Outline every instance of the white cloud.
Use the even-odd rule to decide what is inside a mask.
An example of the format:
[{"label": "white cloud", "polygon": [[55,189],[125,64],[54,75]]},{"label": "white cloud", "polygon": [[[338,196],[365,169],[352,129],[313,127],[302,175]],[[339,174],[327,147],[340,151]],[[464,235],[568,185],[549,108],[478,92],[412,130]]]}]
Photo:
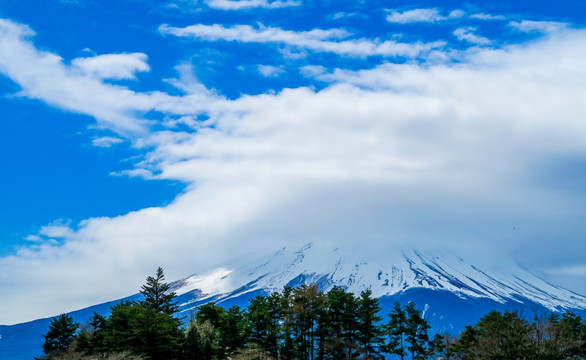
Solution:
[{"label": "white cloud", "polygon": [[501,15],[495,15],[483,13],[474,13],[476,14],[471,14],[469,17],[473,19],[484,20],[488,21],[495,20],[505,20],[506,18],[505,16]]},{"label": "white cloud", "polygon": [[279,67],[268,65],[258,65],[257,68],[258,72],[265,77],[275,77],[283,73],[285,71],[281,68],[283,67]]},{"label": "white cloud", "polygon": [[365,39],[357,39],[341,40],[350,36],[348,32],[342,29],[332,29],[326,30],[318,29],[302,32],[298,32],[269,27],[263,27],[256,29],[248,25],[236,25],[228,28],[218,24],[210,25],[197,24],[181,28],[171,27],[165,24],[159,27],[160,33],[183,37],[189,37],[206,41],[236,41],[244,43],[267,43],[284,44],[320,52],[329,52],[341,55],[354,56],[402,56],[415,57],[432,49],[443,46],[444,42],[422,43],[401,43],[390,40],[385,41]]},{"label": "white cloud", "polygon": [[135,72],[149,72],[150,68],[146,61],[148,56],[143,53],[132,53],[128,54],[107,54],[84,58],[77,58],[72,60],[72,65],[83,73],[95,76],[102,79],[136,79]]},{"label": "white cloud", "polygon": [[14,82],[21,86],[20,96],[41,100],[51,105],[70,111],[89,115],[97,119],[98,124],[124,135],[139,135],[147,130],[148,124],[141,115],[150,111],[166,112],[172,107],[175,113],[182,108],[187,110],[190,114],[194,112],[194,107],[199,107],[200,113],[215,100],[216,96],[203,87],[188,83],[191,79],[183,78],[173,83],[178,86],[184,86],[183,90],[190,92],[185,97],[176,97],[160,92],[138,93],[126,87],[105,83],[103,78],[125,78],[132,77],[135,71],[147,71],[146,57],[143,53],[106,55],[74,60],[71,66],[65,65],[61,57],[49,52],[37,50],[27,38],[34,34],[28,27],[6,20],[0,19],[0,71]]},{"label": "white cloud", "polygon": [[261,8],[274,9],[299,6],[303,3],[301,1],[293,0],[278,1],[260,0],[206,0],[205,2],[209,7],[217,9],[228,10],[239,10],[255,8]]},{"label": "white cloud", "polygon": [[49,225],[41,227],[39,234],[47,237],[54,238],[58,238],[62,239],[70,238],[74,235],[74,230],[67,225],[59,224]]},{"label": "white cloud", "polygon": [[463,17],[466,14],[465,11],[458,9],[451,11],[448,16],[448,19],[455,19]]},{"label": "white cloud", "polygon": [[481,45],[487,45],[491,43],[491,40],[485,37],[479,36],[474,33],[478,29],[474,27],[461,27],[453,31],[453,33],[457,38],[457,39],[462,41],[466,41],[470,43]]},{"label": "white cloud", "polygon": [[524,20],[520,22],[514,21],[509,22],[509,26],[523,32],[531,32],[552,33],[556,33],[563,30],[568,28],[568,24],[560,22],[546,21],[534,21]]},{"label": "white cloud", "polygon": [[27,241],[36,242],[40,242],[44,240],[41,236],[34,234],[32,234],[25,237],[26,242]]},{"label": "white cloud", "polygon": [[443,15],[438,8],[422,8],[418,9],[414,9],[405,11],[390,10],[389,14],[386,18],[388,22],[402,24],[424,22],[430,23],[448,20],[451,19],[459,18],[465,15],[465,12],[461,10],[452,10],[447,16]]},{"label": "white cloud", "polygon": [[361,18],[365,19],[369,16],[363,13],[355,12],[338,12],[331,15],[331,18],[335,20],[344,19],[357,18]]},{"label": "white cloud", "polygon": [[[142,209],[118,217],[86,219],[72,230],[54,223],[36,236],[63,235],[59,243],[35,243],[12,256],[0,258],[0,285],[11,292],[0,292],[3,308],[1,324],[41,317],[128,295],[159,265],[166,269],[169,280],[187,275],[185,271],[204,271],[232,254],[310,241],[332,241],[361,250],[367,242],[382,256],[402,245],[458,251],[479,262],[499,261],[514,249],[522,249],[524,256],[540,255],[529,267],[550,268],[551,257],[562,258],[571,267],[584,261],[576,249],[583,245],[583,234],[559,237],[559,219],[577,219],[567,227],[582,230],[584,205],[579,198],[540,183],[544,169],[537,169],[539,162],[566,154],[586,156],[586,125],[581,117],[586,111],[586,52],[584,31],[572,30],[522,46],[471,51],[457,64],[384,64],[368,70],[354,71],[307,67],[304,72],[332,83],[320,91],[309,88],[286,89],[276,94],[244,95],[232,101],[216,97],[193,78],[188,66],[182,66],[176,85],[189,91],[180,98],[161,93],[133,93],[128,99],[145,101],[144,108],[157,110],[164,116],[183,117],[196,131],[161,131],[144,133],[133,145],[145,151],[144,161],[131,171],[134,175],[184,181],[188,188],[167,206]],[[78,75],[71,75],[59,57],[39,51],[17,33],[27,32],[25,27],[0,23],[0,71],[42,100],[59,107],[77,100],[83,105],[76,109],[101,120],[92,103],[72,92],[63,93],[58,102],[41,91],[48,71],[62,71],[58,81],[80,81]],[[120,88],[94,80],[87,84],[118,96]],[[35,71],[23,76],[11,59],[18,59]],[[192,122],[204,108],[210,118],[202,123]],[[99,102],[104,106],[114,106],[114,113],[128,110],[117,103]],[[555,237],[557,253],[538,251],[549,245]],[[317,42],[331,35],[312,33]],[[253,31],[248,36],[273,38]],[[512,235],[511,222],[519,229]],[[97,96],[91,91],[82,96]]]},{"label": "white cloud", "polygon": [[108,148],[116,144],[118,144],[124,142],[124,140],[118,137],[104,136],[105,137],[100,137],[92,139],[92,145],[98,147],[103,147]]}]

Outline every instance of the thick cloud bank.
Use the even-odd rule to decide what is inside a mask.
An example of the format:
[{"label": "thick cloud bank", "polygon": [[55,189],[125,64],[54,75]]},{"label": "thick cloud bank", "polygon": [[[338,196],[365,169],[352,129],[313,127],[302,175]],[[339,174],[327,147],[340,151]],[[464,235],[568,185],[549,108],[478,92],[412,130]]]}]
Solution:
[{"label": "thick cloud bank", "polygon": [[[91,218],[73,227],[49,226],[37,233],[37,242],[0,261],[0,288],[0,301],[4,309],[0,323],[10,323],[46,316],[126,295],[159,265],[165,268],[170,279],[204,270],[241,252],[323,240],[381,255],[406,247],[452,250],[483,266],[505,266],[512,258],[550,280],[584,293],[579,284],[584,277],[585,187],[563,181],[571,171],[584,180],[586,171],[575,164],[586,164],[586,46],[585,31],[563,29],[528,44],[495,49],[471,49],[461,54],[459,62],[384,64],[361,71],[313,69],[307,75],[330,84],[323,89],[293,88],[270,94],[244,95],[234,100],[223,98],[196,81],[186,66],[174,84],[185,92],[181,97],[161,92],[141,93],[105,82],[103,78],[135,78],[137,71],[149,71],[146,55],[133,53],[79,59],[68,65],[57,55],[36,49],[30,28],[5,20],[0,24],[0,71],[22,87],[22,96],[37,99],[56,107],[94,116],[100,125],[128,138],[145,151],[144,161],[126,174],[151,178],[180,180],[190,185],[167,207],[147,208],[114,218]],[[166,129],[153,131],[140,116],[150,110],[166,116]],[[29,305],[21,310],[24,298]]]}]

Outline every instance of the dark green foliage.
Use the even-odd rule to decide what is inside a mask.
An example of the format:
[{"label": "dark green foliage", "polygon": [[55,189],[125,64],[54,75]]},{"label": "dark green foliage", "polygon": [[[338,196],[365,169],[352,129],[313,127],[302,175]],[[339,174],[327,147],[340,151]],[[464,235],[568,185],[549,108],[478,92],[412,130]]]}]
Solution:
[{"label": "dark green foliage", "polygon": [[107,333],[106,328],[107,318],[101,315],[94,313],[94,314],[86,326],[83,326],[81,331],[77,337],[77,351],[87,354],[93,355],[96,354],[103,354],[108,352],[109,346],[106,340],[106,335]]},{"label": "dark green foliage", "polygon": [[405,306],[405,312],[407,317],[406,330],[406,339],[409,344],[408,349],[411,353],[412,360],[423,360],[427,358],[429,353],[429,342],[428,331],[430,327],[427,322],[422,316],[420,311],[416,309],[414,303],[411,302]]},{"label": "dark green foliage", "polygon": [[537,318],[531,323],[524,319],[515,311],[506,311],[502,313],[493,311],[485,315],[475,326],[467,326],[455,343],[452,338],[444,342],[445,346],[449,347],[453,359],[472,360],[516,360],[520,359],[551,360],[584,359],[586,355],[586,325],[581,318],[570,312],[566,312],[561,316],[553,314],[545,320]]},{"label": "dark green foliage", "polygon": [[[466,338],[467,348],[464,348],[467,358],[474,359],[485,359],[489,360],[506,359],[525,359],[532,353],[531,348],[531,342],[529,336],[529,324],[516,313],[507,311],[503,314],[496,311],[491,311],[478,322],[471,334],[463,334],[462,337]],[[467,327],[466,331],[472,330]]]},{"label": "dark green foliage", "polygon": [[389,321],[385,327],[387,338],[387,343],[383,348],[385,353],[398,356],[402,360],[403,360],[406,352],[406,347],[405,336],[407,329],[407,315],[398,302],[394,304],[393,310],[389,314]]},{"label": "dark green foliage", "polygon": [[113,351],[136,350],[140,348],[141,339],[138,338],[137,329],[137,324],[142,308],[140,305],[134,302],[125,301],[113,306],[110,316],[107,320],[106,325],[107,332],[104,335],[109,351]]},{"label": "dark green foliage", "polygon": [[357,356],[359,347],[357,340],[358,320],[358,302],[354,295],[344,290],[343,288],[336,286],[329,291],[327,295],[329,303],[329,316],[331,331],[331,336],[327,342],[327,351],[326,358],[338,359],[343,358],[353,359]]},{"label": "dark green foliage", "polygon": [[430,327],[427,322],[422,316],[421,311],[417,310],[414,303],[409,303],[403,309],[399,303],[395,303],[393,309],[389,315],[389,321],[386,326],[385,330],[387,337],[387,343],[382,347],[383,352],[394,355],[403,360],[409,351],[412,360],[420,360],[427,359],[432,352],[431,349],[432,344],[429,343],[428,330]]},{"label": "dark green foliage", "polygon": [[586,325],[580,317],[570,312],[537,319],[532,324],[515,312],[489,312],[475,325],[466,327],[456,338],[446,334],[436,334],[430,342],[428,335],[429,325],[413,302],[403,306],[396,302],[389,316],[388,322],[381,327],[380,304],[370,290],[364,290],[358,297],[340,287],[334,287],[326,294],[314,285],[304,285],[298,288],[285,287],[282,292],[253,298],[245,310],[235,306],[227,310],[212,302],[199,307],[187,329],[181,329],[179,320],[172,315],[178,310],[160,267],[154,277],[149,277],[141,292],[145,296],[142,302],[122,302],[112,307],[110,317],[94,315],[75,337],[77,326],[69,316],[62,315],[52,320],[43,349],[46,355],[43,359],[110,359],[183,360],[267,359],[294,360],[361,359],[403,359],[421,360],[439,356],[447,360],[555,360],[584,359],[586,355]]},{"label": "dark green foliage", "polygon": [[570,312],[564,313],[559,321],[550,321],[550,331],[552,343],[549,347],[557,350],[557,355],[563,358],[586,358],[586,325],[579,315],[578,316]]},{"label": "dark green foliage", "polygon": [[185,338],[184,347],[183,345],[184,354],[183,358],[186,360],[211,360],[214,353],[215,330],[208,320],[201,323],[194,321],[192,321],[189,326],[186,333]]},{"label": "dark green foliage", "polygon": [[89,355],[105,356],[109,354],[120,353],[127,353],[142,356],[146,359],[155,360],[171,360],[180,358],[185,335],[180,327],[180,321],[173,316],[176,306],[173,300],[176,294],[168,292],[169,286],[163,282],[164,278],[163,270],[159,267],[155,277],[147,277],[147,284],[143,286],[141,292],[144,296],[144,300],[138,303],[127,301],[119,303],[111,308],[111,315],[107,318],[97,314],[92,317],[76,338],[76,351]]},{"label": "dark green foliage", "polygon": [[444,357],[445,360],[449,360],[455,357],[456,353],[456,343],[459,339],[457,337],[453,337],[448,334],[435,334],[430,344],[430,353],[436,356]]},{"label": "dark green foliage", "polygon": [[276,357],[278,353],[278,344],[280,332],[280,320],[282,316],[280,294],[275,292],[267,297],[263,296],[258,296],[250,300],[246,315],[248,322],[248,329],[250,342],[263,351],[271,356]]},{"label": "dark green foliage", "polygon": [[177,295],[173,292],[169,292],[169,285],[164,282],[164,274],[162,267],[158,267],[155,277],[147,276],[147,283],[141,287],[140,293],[145,297],[141,303],[146,308],[151,308],[157,311],[172,314],[177,311],[177,305],[173,300]]},{"label": "dark green foliage", "polygon": [[201,323],[208,321],[216,329],[220,327],[220,323],[223,316],[226,310],[222,306],[217,306],[214,302],[210,302],[203,305],[198,308],[196,315],[196,322]]},{"label": "dark green foliage", "polygon": [[52,319],[47,333],[43,335],[46,340],[42,346],[44,354],[48,355],[64,353],[70,346],[74,339],[78,326],[68,314],[62,314],[57,317]]},{"label": "dark green foliage", "polygon": [[361,292],[358,302],[358,310],[357,314],[358,318],[357,331],[357,339],[360,345],[362,357],[365,359],[377,359],[381,358],[379,347],[382,342],[382,330],[378,324],[382,319],[378,314],[381,310],[378,299],[372,297],[372,291],[369,289]]},{"label": "dark green foliage", "polygon": [[220,348],[227,354],[231,354],[243,347],[247,339],[246,322],[244,315],[238,306],[232,306],[228,311],[224,312],[220,320],[219,335],[220,333],[219,344]]}]

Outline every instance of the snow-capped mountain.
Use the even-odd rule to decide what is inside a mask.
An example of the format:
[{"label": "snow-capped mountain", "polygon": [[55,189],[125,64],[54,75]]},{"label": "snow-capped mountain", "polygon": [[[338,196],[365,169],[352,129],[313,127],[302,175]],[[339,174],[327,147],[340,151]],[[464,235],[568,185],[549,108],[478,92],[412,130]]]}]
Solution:
[{"label": "snow-capped mountain", "polygon": [[489,300],[501,304],[516,303],[520,305],[526,303],[536,304],[550,311],[561,311],[565,309],[586,309],[586,297],[553,285],[520,268],[513,273],[499,274],[489,273],[453,255],[432,256],[413,250],[388,255],[385,262],[373,262],[362,258],[350,249],[334,248],[310,243],[298,249],[282,248],[275,252],[252,260],[245,257],[218,267],[207,273],[195,275],[173,283],[171,288],[179,295],[192,295],[180,297],[186,301],[181,305],[188,310],[190,305],[213,300],[220,303],[260,291],[269,292],[282,290],[284,286],[315,283],[326,291],[336,285],[355,293],[370,288],[376,297],[387,297],[415,290],[429,290],[447,292],[462,299],[477,300]]},{"label": "snow-capped mountain", "polygon": [[[226,307],[234,305],[245,307],[249,299],[257,295],[282,290],[285,285],[295,286],[316,283],[324,292],[337,285],[355,293],[370,288],[374,296],[379,297],[382,309],[381,315],[386,315],[396,300],[403,304],[412,300],[419,309],[423,310],[432,332],[456,334],[466,326],[476,323],[480,317],[492,310],[518,310],[528,317],[543,315],[550,311],[559,312],[570,310],[586,318],[586,297],[550,284],[519,267],[500,274],[483,269],[451,254],[429,254],[413,250],[379,253],[374,256],[367,256],[359,249],[334,247],[323,244],[310,243],[298,248],[283,247],[279,249],[267,250],[267,254],[242,255],[205,273],[194,275],[171,283],[171,290],[176,293],[186,321],[197,306],[212,301]],[[43,340],[42,334],[47,331],[51,319],[40,319],[31,322],[9,326],[0,326],[0,360],[25,360],[39,355]],[[84,323],[96,312],[107,315],[111,306],[122,300],[140,300],[141,294],[135,294],[126,298],[90,307],[70,313],[76,322]]]}]

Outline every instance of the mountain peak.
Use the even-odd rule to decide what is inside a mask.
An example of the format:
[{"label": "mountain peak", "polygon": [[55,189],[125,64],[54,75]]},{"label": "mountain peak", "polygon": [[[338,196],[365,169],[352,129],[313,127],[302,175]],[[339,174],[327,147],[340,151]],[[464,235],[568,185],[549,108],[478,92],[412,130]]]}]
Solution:
[{"label": "mountain peak", "polygon": [[268,292],[279,291],[286,285],[297,286],[303,284],[315,283],[326,291],[336,285],[357,293],[370,287],[375,297],[389,296],[412,289],[424,289],[450,292],[461,298],[478,299],[488,299],[503,304],[510,301],[521,303],[528,301],[538,304],[552,311],[567,309],[586,309],[586,297],[582,296],[548,283],[520,267],[511,272],[500,274],[489,272],[474,265],[453,254],[430,254],[417,250],[409,249],[381,255],[375,260],[363,258],[356,250],[340,247],[330,247],[325,244],[309,243],[297,248],[284,247],[260,256],[245,256],[218,267],[209,272],[192,276],[171,284],[178,295],[194,292],[195,301],[200,302],[210,298],[219,302],[259,290]]}]

